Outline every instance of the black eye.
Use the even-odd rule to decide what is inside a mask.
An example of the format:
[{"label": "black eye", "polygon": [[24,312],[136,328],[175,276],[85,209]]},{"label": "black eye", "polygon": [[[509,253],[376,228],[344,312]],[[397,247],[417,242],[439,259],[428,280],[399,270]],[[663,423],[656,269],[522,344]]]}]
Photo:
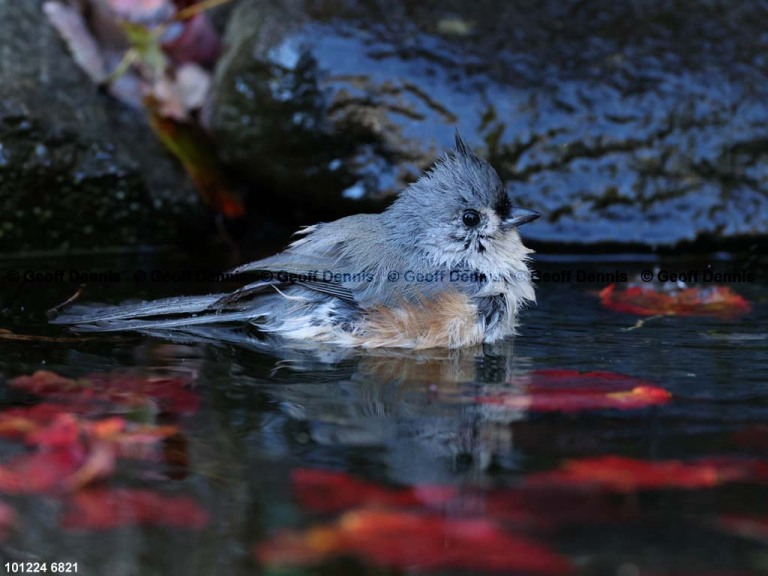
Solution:
[{"label": "black eye", "polygon": [[478,212],[474,210],[465,210],[462,217],[463,224],[469,228],[473,228],[477,226],[480,222],[480,216]]}]

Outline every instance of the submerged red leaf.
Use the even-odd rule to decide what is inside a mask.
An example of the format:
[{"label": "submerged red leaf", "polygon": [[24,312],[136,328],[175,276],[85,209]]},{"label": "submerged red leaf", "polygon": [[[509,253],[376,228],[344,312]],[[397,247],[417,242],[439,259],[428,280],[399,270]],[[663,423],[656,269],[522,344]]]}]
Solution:
[{"label": "submerged red leaf", "polygon": [[687,462],[675,460],[657,461],[647,461],[617,456],[600,457],[569,460],[558,470],[532,474],[525,480],[525,488],[594,488],[620,492],[629,492],[652,489],[687,489],[710,488],[733,482],[768,482],[768,463],[759,460],[740,458],[709,458]]},{"label": "submerged red leaf", "polygon": [[110,445],[117,456],[137,459],[162,458],[162,454],[158,451],[164,441],[179,435],[179,427],[170,425],[160,426],[145,424],[136,424],[118,416],[96,419],[84,419],[66,411],[67,406],[62,407],[54,404],[43,403],[32,407],[14,408],[0,412],[0,436],[24,440],[28,444],[44,449],[76,445],[82,440],[93,442],[105,442]]},{"label": "submerged red leaf", "polygon": [[512,489],[487,490],[425,484],[401,488],[385,486],[358,479],[346,473],[322,470],[300,469],[292,473],[292,486],[294,495],[303,509],[317,513],[331,513],[371,507],[419,511],[432,513],[449,510],[476,517],[492,518],[502,522],[507,526],[523,529],[548,530],[568,524],[618,520],[626,518],[630,514],[624,507],[602,498],[593,498],[561,492]]},{"label": "submerged red leaf", "polygon": [[476,402],[518,410],[526,410],[532,412],[575,412],[585,410],[610,409],[638,409],[667,403],[672,397],[668,391],[638,378],[610,372],[581,372],[574,370],[540,370],[533,372],[525,377],[512,381],[514,388],[501,393],[475,398]]},{"label": "submerged red leaf", "polygon": [[44,370],[38,370],[30,376],[20,376],[10,381],[10,385],[36,395],[43,396],[56,393],[68,392],[74,389],[79,390],[81,387],[73,380],[59,375],[53,372]]},{"label": "submerged red leaf", "polygon": [[0,412],[0,436],[17,439],[25,439],[30,434],[35,432],[40,428],[46,426],[58,416],[67,412],[61,406],[49,403],[42,403],[33,406],[7,409]]},{"label": "submerged red leaf", "polygon": [[52,491],[60,487],[62,478],[66,478],[76,472],[78,466],[82,460],[82,456],[63,450],[49,452],[40,452],[18,457],[0,467],[0,492],[7,494],[18,494],[41,493]]},{"label": "submerged red leaf", "polygon": [[[35,448],[36,452],[18,457],[0,467],[0,491],[13,494],[58,491],[71,491],[111,475],[114,471],[117,457],[123,457],[160,460],[166,457],[162,442],[179,434],[175,426],[160,426],[138,425],[119,417],[114,417],[97,420],[86,420],[47,404],[26,408],[13,409],[0,414],[0,429],[4,435],[23,438],[25,442]],[[43,417],[52,417],[51,422],[42,422]]]},{"label": "submerged red leaf", "polygon": [[264,564],[271,566],[301,566],[318,563],[341,555],[356,555],[376,565],[400,569],[445,570],[451,569],[484,572],[507,572],[520,571],[539,574],[569,574],[572,566],[563,557],[541,543],[505,532],[494,522],[483,519],[456,519],[412,512],[363,509],[346,513],[335,523],[311,528],[303,532],[282,532],[271,540],[258,545],[254,550],[255,557]]},{"label": "submerged red leaf", "polygon": [[737,431],[732,434],[731,439],[734,443],[741,447],[756,451],[764,451],[768,450],[768,425],[762,424],[758,424]]},{"label": "submerged red leaf", "polygon": [[70,491],[111,475],[115,468],[114,452],[107,445],[98,444],[87,448],[77,445],[41,451],[19,457],[0,467],[0,492],[10,494],[23,494]]},{"label": "submerged red leaf", "polygon": [[4,538],[9,530],[15,522],[16,515],[14,509],[4,503],[0,502],[0,539]]},{"label": "submerged red leaf", "polygon": [[178,441],[180,435],[177,426],[165,426],[137,425],[118,418],[112,418],[91,423],[88,432],[92,438],[108,442],[114,449],[117,456],[127,458],[145,460],[169,460],[165,456],[167,442],[174,440]]},{"label": "submerged red leaf", "polygon": [[407,488],[392,488],[361,480],[342,472],[307,469],[298,469],[293,471],[292,478],[293,492],[303,508],[321,513],[335,512],[362,506],[405,507],[413,507],[440,502],[447,502],[455,498],[457,494],[456,489],[452,487],[426,486]]},{"label": "submerged red leaf", "polygon": [[133,525],[147,525],[172,526],[180,528],[201,529],[208,523],[209,515],[195,500],[182,496],[170,496],[148,490],[122,488],[118,489],[91,489],[78,491],[67,501],[65,513],[61,521],[62,528],[73,530],[101,530]]},{"label": "submerged red leaf", "polygon": [[534,490],[524,488],[492,491],[480,500],[483,506],[482,513],[517,529],[544,531],[556,530],[568,526],[577,526],[581,528],[587,525],[598,523],[624,523],[633,521],[638,513],[637,509],[627,506],[620,500],[613,498],[606,498],[604,494],[599,493],[587,494],[568,491]]},{"label": "submerged red leaf", "polygon": [[725,515],[718,518],[715,523],[717,527],[729,533],[765,543],[768,543],[768,516],[742,515],[737,515]]},{"label": "submerged red leaf", "polygon": [[617,284],[611,284],[599,292],[601,302],[606,308],[620,312],[648,316],[652,315],[729,317],[750,312],[751,308],[749,302],[726,286],[685,287],[680,289],[676,285],[630,284],[623,289],[617,289]]},{"label": "submerged red leaf", "polygon": [[60,413],[46,426],[42,426],[27,433],[25,440],[36,447],[38,452],[18,457],[7,464],[0,466],[0,491],[8,493],[30,493],[54,491],[70,491],[86,485],[96,480],[110,476],[115,470],[115,448],[108,443],[87,437],[79,420],[72,414]]},{"label": "submerged red leaf", "polygon": [[52,372],[40,370],[29,376],[20,376],[10,381],[10,385],[60,404],[63,408],[80,413],[102,413],[112,406],[144,409],[152,407],[161,412],[173,414],[193,414],[199,406],[199,397],[191,388],[192,380],[184,376],[150,375],[138,375],[119,373],[100,373],[77,379],[71,379],[60,376]]},{"label": "submerged red leaf", "polygon": [[28,444],[32,444],[42,449],[69,449],[81,446],[81,427],[79,419],[75,415],[68,413],[61,413],[54,418],[53,421],[30,432],[25,439]]},{"label": "submerged red leaf", "polygon": [[61,480],[61,488],[66,491],[73,491],[88,485],[98,480],[109,477],[114,473],[116,465],[116,455],[113,447],[104,442],[99,442],[91,445],[86,453],[84,460],[77,469],[67,477]]}]

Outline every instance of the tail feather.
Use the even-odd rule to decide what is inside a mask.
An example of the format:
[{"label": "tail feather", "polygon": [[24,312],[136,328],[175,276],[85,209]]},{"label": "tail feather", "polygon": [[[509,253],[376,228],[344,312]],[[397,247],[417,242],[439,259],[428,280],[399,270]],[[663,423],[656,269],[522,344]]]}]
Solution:
[{"label": "tail feather", "polygon": [[192,326],[220,324],[232,322],[243,322],[251,320],[255,315],[253,310],[222,313],[213,313],[173,318],[167,318],[144,320],[138,320],[133,317],[101,321],[96,321],[84,319],[73,326],[73,330],[80,332],[106,332],[181,329]]},{"label": "tail feather", "polygon": [[210,324],[218,324],[249,320],[258,314],[250,305],[247,310],[244,303],[239,304],[238,309],[224,311],[217,304],[227,294],[214,294],[205,296],[175,297],[129,305],[107,306],[73,306],[50,321],[56,324],[70,325],[75,332],[103,332],[130,331],[154,329],[171,329]]},{"label": "tail feather", "polygon": [[105,307],[85,306],[74,306],[50,321],[55,324],[88,324],[140,318],[153,316],[191,314],[205,311],[225,295],[220,293],[206,296],[174,297],[129,305],[122,305]]}]

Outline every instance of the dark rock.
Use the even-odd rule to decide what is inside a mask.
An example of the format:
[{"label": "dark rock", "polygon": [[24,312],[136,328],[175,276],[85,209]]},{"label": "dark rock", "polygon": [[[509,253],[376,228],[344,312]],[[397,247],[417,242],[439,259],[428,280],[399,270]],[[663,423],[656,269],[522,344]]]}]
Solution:
[{"label": "dark rock", "polygon": [[[619,245],[670,246],[685,241],[721,242],[768,235],[768,2],[698,0],[631,2],[490,1],[338,0],[244,0],[232,16],[226,40],[229,47],[218,66],[216,91],[207,115],[226,161],[247,179],[267,181],[285,208],[292,207],[307,224],[323,205],[339,206],[340,197],[384,198],[398,192],[452,142],[454,126],[497,167],[520,205],[540,210],[546,216],[523,231],[532,239],[555,244],[615,243]],[[260,202],[276,202],[265,195]]]},{"label": "dark rock", "polygon": [[127,109],[99,91],[72,60],[66,48],[43,14],[40,0],[0,0],[0,17],[3,23],[2,58],[0,62],[0,252],[72,249],[96,250],[111,247],[132,247],[175,241],[179,236],[179,223],[199,219],[201,212],[197,198],[184,173],[157,142],[147,125],[141,111]]}]

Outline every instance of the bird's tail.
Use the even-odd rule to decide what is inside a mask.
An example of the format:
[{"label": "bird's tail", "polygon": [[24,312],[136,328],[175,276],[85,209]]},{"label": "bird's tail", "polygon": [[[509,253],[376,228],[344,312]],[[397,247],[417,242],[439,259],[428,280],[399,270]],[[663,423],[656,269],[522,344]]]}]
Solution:
[{"label": "bird's tail", "polygon": [[73,305],[50,321],[55,324],[71,325],[74,331],[85,332],[140,331],[154,329],[182,329],[186,327],[247,321],[255,315],[251,307],[237,307],[233,309],[224,309],[217,305],[229,295],[226,294],[214,294],[203,296],[175,297],[153,301],[124,305],[111,306]]}]

